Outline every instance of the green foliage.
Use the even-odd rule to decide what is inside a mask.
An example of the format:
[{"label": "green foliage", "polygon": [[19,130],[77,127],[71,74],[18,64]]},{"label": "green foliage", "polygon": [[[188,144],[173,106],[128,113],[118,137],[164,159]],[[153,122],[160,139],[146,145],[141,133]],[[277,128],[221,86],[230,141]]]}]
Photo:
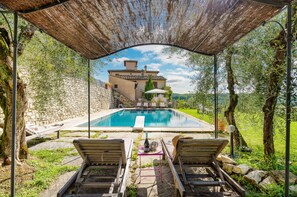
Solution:
[{"label": "green foliage", "polygon": [[[25,79],[29,82],[28,88],[31,89],[32,97],[34,102],[33,107],[38,111],[41,116],[46,116],[46,113],[51,113],[49,106],[58,106],[63,104],[65,87],[69,86],[69,84],[65,84],[65,78],[87,80],[87,75],[88,71],[87,60],[78,54],[49,36],[40,32],[36,32],[32,40],[28,45],[24,53],[20,58],[20,67],[24,74]],[[100,69],[102,61],[91,61],[90,71],[92,77],[96,70]],[[91,78],[91,82],[93,82],[94,78]]]},{"label": "green foliage", "polygon": [[[145,88],[145,92],[150,90],[154,89],[154,85],[152,79],[152,78],[150,75],[149,78],[147,82],[146,83]],[[146,99],[150,101],[153,97],[155,95],[151,94],[144,94]]]},{"label": "green foliage", "polygon": [[[283,170],[285,166],[284,160],[285,150],[285,135],[281,131],[276,129],[274,136],[275,142],[276,155],[274,160],[266,161],[264,160],[263,145],[262,125],[263,123],[261,114],[251,114],[240,112],[236,112],[237,121],[237,125],[241,132],[249,147],[253,149],[252,153],[244,153],[237,150],[235,152],[238,157],[236,159],[239,164],[244,163],[249,165],[256,169],[270,170],[274,169]],[[297,175],[297,148],[293,148],[297,146],[297,140],[292,139],[290,144],[291,148],[291,160],[290,171]],[[198,113],[195,109],[178,109],[181,111],[197,118],[205,121],[213,125],[213,119],[212,114],[207,115]],[[291,136],[297,136],[297,121],[291,123]],[[275,116],[275,122],[283,121],[283,117]],[[223,115],[219,113],[219,118],[223,118]],[[224,136],[228,138],[230,136]]]},{"label": "green foliage", "polygon": [[29,87],[34,90],[33,99],[35,101],[34,106],[42,115],[47,109],[48,105],[52,105],[52,103],[56,103],[57,106],[62,103],[64,92],[63,93],[64,82],[64,78],[68,77],[84,79],[87,75],[87,60],[83,58],[76,53],[52,38],[48,35],[37,32],[34,37],[27,47],[23,55],[20,59],[21,64],[21,68],[27,72],[27,77],[29,81]]},{"label": "green foliage", "polygon": [[[285,170],[285,163],[284,159],[285,151],[285,135],[277,129],[274,135],[276,154],[274,159],[267,161],[264,160],[263,146],[262,123],[262,118],[261,114],[251,114],[239,112],[236,112],[238,126],[248,145],[252,149],[252,153],[246,153],[235,150],[236,160],[238,164],[247,164],[255,169],[268,170]],[[248,192],[248,196],[261,196],[265,197],[276,196],[283,196],[283,185],[273,185],[265,192],[261,191],[250,184],[241,176],[235,175],[231,175],[239,184],[244,185]],[[297,146],[297,141],[293,139],[291,141],[291,156],[290,161],[292,162],[290,166],[290,170],[293,174],[297,175],[297,151],[295,147]],[[212,124],[213,124],[213,117],[210,115],[200,114],[194,109],[178,109],[181,111],[188,114]],[[297,136],[297,121],[291,123],[291,137]],[[283,118],[281,117],[276,117],[275,123],[283,120]],[[229,138],[229,136],[225,136],[223,137]],[[225,152],[229,152],[226,148]]]},{"label": "green foliage", "polygon": [[166,97],[168,101],[172,101],[172,97],[173,91],[172,91],[170,86],[166,86],[162,88],[167,91],[165,94],[165,99]]},{"label": "green foliage", "polygon": [[127,196],[130,197],[137,197],[137,187],[134,185],[130,185],[128,186],[127,187]]},{"label": "green foliage", "polygon": [[197,110],[193,109],[179,109],[179,111],[183,112],[197,118],[209,123],[212,124],[214,123],[214,119],[212,115],[213,114],[209,114],[197,113]]},{"label": "green foliage", "polygon": [[[46,150],[30,151],[31,159],[26,161],[29,165],[34,167],[34,179],[23,182],[21,186],[16,188],[16,196],[29,197],[38,197],[41,191],[46,189],[61,175],[65,173],[70,171],[74,171],[78,169],[78,166],[72,166],[62,165],[62,160],[67,156],[79,155],[75,151],[74,153],[72,148],[67,148],[65,149],[50,150]],[[9,196],[8,191],[0,189],[0,196]]]},{"label": "green foliage", "polygon": [[185,100],[178,100],[176,101],[177,105],[177,108],[180,109],[188,108],[188,106]]}]

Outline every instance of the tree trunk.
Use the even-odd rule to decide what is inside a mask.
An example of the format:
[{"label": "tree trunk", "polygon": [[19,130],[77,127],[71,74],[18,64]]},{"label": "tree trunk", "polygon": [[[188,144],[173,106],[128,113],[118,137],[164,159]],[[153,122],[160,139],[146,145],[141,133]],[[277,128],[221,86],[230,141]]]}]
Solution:
[{"label": "tree trunk", "polygon": [[233,125],[235,126],[234,137],[234,143],[236,147],[245,146],[247,146],[247,144],[243,137],[242,136],[236,125],[235,117],[234,112],[236,107],[238,103],[238,96],[235,92],[235,87],[234,89],[235,81],[235,77],[233,73],[232,66],[232,56],[234,52],[233,48],[231,47],[230,46],[227,50],[227,53],[225,57],[226,63],[225,62],[227,73],[227,79],[229,95],[229,105],[225,112],[225,116],[227,121],[229,125]]},{"label": "tree trunk", "polygon": [[[13,81],[13,51],[12,44],[8,36],[6,29],[0,27],[0,107],[2,108],[4,115],[4,120],[3,133],[0,139],[0,153],[4,160],[4,165],[9,165],[11,162],[12,138],[12,103]],[[17,76],[17,99],[16,122],[16,147],[15,151],[16,155],[16,161],[19,163],[20,159],[27,158],[28,152],[28,148],[27,148],[25,127],[24,114],[27,108],[26,92],[26,86],[24,82]],[[21,37],[19,44],[18,54],[21,55],[24,50],[25,46],[32,38],[36,29],[33,25],[28,25],[27,27],[22,29],[20,33]]]},{"label": "tree trunk", "polygon": [[273,121],[277,100],[281,87],[282,80],[284,79],[286,69],[285,65],[286,51],[286,35],[284,31],[281,31],[278,36],[274,39],[270,41],[270,45],[274,48],[275,51],[274,60],[269,71],[268,82],[268,91],[266,97],[265,103],[263,107],[264,117],[263,135],[264,153],[267,160],[273,157],[275,153],[274,145],[273,126]]},{"label": "tree trunk", "polygon": [[[12,134],[12,96],[13,86],[12,69],[13,63],[11,58],[12,54],[11,53],[7,56],[1,58],[0,63],[2,70],[0,79],[1,89],[1,107],[4,113],[4,123],[3,134],[1,137],[1,152],[4,159],[4,164],[11,164]],[[16,154],[16,158],[18,162],[20,158],[27,158],[27,147],[25,138],[26,134],[25,132],[24,115],[25,111],[27,107],[27,103],[25,93],[25,84],[18,77],[17,92],[17,107],[16,120],[17,118],[16,127]]]}]

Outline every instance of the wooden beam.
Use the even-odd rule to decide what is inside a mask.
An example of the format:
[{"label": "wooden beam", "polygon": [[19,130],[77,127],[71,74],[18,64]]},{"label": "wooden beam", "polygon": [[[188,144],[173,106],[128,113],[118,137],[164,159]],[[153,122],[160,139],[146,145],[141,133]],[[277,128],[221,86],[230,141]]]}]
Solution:
[{"label": "wooden beam", "polygon": [[60,0],[58,1],[50,2],[50,3],[37,7],[30,8],[25,10],[18,10],[17,12],[21,13],[22,14],[26,14],[38,11],[44,10],[50,8],[54,6],[60,5],[70,0]]},{"label": "wooden beam", "polygon": [[289,0],[252,0],[254,1],[270,5],[277,6],[281,7],[286,5],[290,2],[292,1]]}]

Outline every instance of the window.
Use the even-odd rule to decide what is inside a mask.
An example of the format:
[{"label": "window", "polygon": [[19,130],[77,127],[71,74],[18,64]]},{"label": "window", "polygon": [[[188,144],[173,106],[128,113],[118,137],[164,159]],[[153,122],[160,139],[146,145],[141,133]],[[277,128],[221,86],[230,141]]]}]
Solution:
[{"label": "window", "polygon": [[154,88],[157,88],[157,84],[158,86],[157,82],[153,82],[154,86]]},{"label": "window", "polygon": [[115,83],[114,88],[118,88],[118,85],[116,84]]}]

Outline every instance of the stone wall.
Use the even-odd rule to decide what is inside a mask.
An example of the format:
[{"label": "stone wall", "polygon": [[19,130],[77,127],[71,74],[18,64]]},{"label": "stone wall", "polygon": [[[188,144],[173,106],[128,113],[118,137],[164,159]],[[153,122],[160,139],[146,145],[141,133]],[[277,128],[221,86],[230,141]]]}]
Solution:
[{"label": "stone wall", "polygon": [[[28,109],[25,115],[25,119],[27,124],[29,123],[37,125],[45,125],[60,121],[85,115],[88,113],[88,86],[87,82],[81,79],[65,78],[63,81],[63,85],[61,93],[60,99],[50,99],[43,111],[36,109],[34,98],[34,91],[27,85]],[[113,93],[111,89],[106,89],[103,82],[97,81],[91,83],[91,113],[92,113],[107,109],[114,108],[114,104]],[[0,117],[3,118],[2,111]]]},{"label": "stone wall", "polygon": [[[38,111],[34,109],[34,100],[28,96],[28,105],[29,109],[25,116],[27,122],[35,124],[47,124],[60,121],[71,118],[79,117],[88,113],[88,86],[87,82],[81,79],[65,78],[62,92],[61,99],[58,103],[56,99],[53,99],[53,102],[47,105],[46,111],[42,112]],[[91,113],[94,113],[103,110],[114,108],[114,103],[113,94],[111,89],[105,89],[104,83],[98,81],[91,83],[91,90],[90,88],[91,95],[90,99],[91,103]]]}]

